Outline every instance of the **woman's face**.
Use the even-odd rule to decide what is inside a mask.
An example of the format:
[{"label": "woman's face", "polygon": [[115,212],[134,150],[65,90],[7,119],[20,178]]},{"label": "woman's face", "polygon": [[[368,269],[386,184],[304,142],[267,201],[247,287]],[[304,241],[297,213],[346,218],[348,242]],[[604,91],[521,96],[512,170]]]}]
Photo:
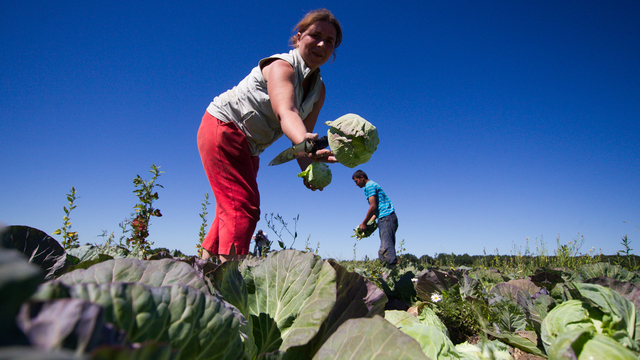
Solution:
[{"label": "woman's face", "polygon": [[336,35],[336,30],[334,26],[324,21],[320,21],[313,24],[302,33],[297,33],[297,45],[300,53],[306,64],[312,71],[318,68],[322,65],[326,63],[333,53],[335,47]]}]

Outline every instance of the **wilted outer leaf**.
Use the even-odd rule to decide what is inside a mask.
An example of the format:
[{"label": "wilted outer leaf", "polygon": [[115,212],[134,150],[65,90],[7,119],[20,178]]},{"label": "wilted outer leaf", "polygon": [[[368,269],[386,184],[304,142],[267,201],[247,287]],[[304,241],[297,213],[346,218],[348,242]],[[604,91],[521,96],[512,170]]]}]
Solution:
[{"label": "wilted outer leaf", "polygon": [[17,321],[19,326],[28,338],[30,343],[38,348],[50,350],[58,350],[64,348],[75,350],[80,354],[91,350],[98,345],[102,335],[103,317],[103,310],[100,306],[81,299],[58,299],[44,302],[27,302],[22,307]]},{"label": "wilted outer leaf", "polygon": [[495,294],[501,297],[505,297],[514,301],[516,301],[518,297],[518,293],[522,293],[529,294],[520,287],[516,285],[508,283],[499,283],[494,286],[490,291],[490,293]]},{"label": "wilted outer leaf", "polygon": [[418,296],[425,301],[430,301],[431,295],[434,293],[440,293],[445,290],[449,289],[454,285],[458,283],[458,279],[450,274],[446,272],[434,269],[428,271],[418,278],[418,281],[416,285],[416,291]]},{"label": "wilted outer leaf", "polygon": [[71,261],[67,257],[63,247],[53,238],[40,230],[26,226],[8,226],[1,231],[0,238],[3,247],[11,248],[19,251],[26,255],[30,262],[39,266],[46,272],[46,279],[50,279],[65,272],[67,268],[71,265]]},{"label": "wilted outer leaf", "polygon": [[404,360],[412,360],[429,359],[423,352],[419,343],[409,336],[403,333],[379,315],[372,318],[352,319],[342,324],[334,334],[326,341],[313,358],[314,360],[335,359],[356,359],[385,360],[391,359]]},{"label": "wilted outer leaf", "polygon": [[112,323],[127,333],[129,342],[157,341],[169,343],[174,349],[180,349],[178,359],[236,359],[241,357],[243,349],[239,333],[239,326],[241,319],[237,318],[233,309],[217,298],[192,287],[180,284],[158,287],[152,287],[138,283],[113,282],[100,284],[90,283],[82,283],[69,286],[69,293],[72,298],[84,299],[104,307],[105,322]]},{"label": "wilted outer leaf", "polygon": [[81,283],[92,283],[103,284],[113,282],[137,282],[154,287],[167,286],[175,284],[182,284],[190,286],[209,294],[208,287],[197,271],[187,264],[182,262],[170,259],[166,259],[151,261],[147,261],[135,259],[114,259],[97,264],[85,270],[81,269],[72,271],[60,277],[59,281],[69,285]]},{"label": "wilted outer leaf", "polygon": [[336,301],[336,273],[329,263],[310,253],[304,253],[294,250],[285,250],[271,254],[256,267],[243,268],[243,276],[247,284],[249,308],[252,315],[253,333],[259,354],[278,350],[285,350],[292,346],[307,344],[318,332],[322,323],[328,316]]},{"label": "wilted outer leaf", "polygon": [[540,289],[540,287],[538,286],[530,280],[528,279],[513,279],[506,282],[509,284],[514,285],[524,290],[532,296],[536,294]]}]

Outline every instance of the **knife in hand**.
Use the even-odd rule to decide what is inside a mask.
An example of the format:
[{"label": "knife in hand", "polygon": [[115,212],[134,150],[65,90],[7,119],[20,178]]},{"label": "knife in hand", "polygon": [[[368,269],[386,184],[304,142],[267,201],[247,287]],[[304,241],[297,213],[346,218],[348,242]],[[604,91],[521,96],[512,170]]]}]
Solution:
[{"label": "knife in hand", "polygon": [[268,165],[271,166],[282,164],[289,161],[303,156],[309,153],[315,153],[319,150],[326,148],[328,145],[328,136],[324,136],[315,141],[308,139],[305,140],[300,143],[295,145],[290,148],[283,151],[274,158]]}]

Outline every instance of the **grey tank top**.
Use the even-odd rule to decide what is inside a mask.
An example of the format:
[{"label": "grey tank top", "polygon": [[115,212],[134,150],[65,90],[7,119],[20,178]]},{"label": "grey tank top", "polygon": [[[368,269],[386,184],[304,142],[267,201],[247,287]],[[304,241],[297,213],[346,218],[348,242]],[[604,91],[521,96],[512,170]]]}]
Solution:
[{"label": "grey tank top", "polygon": [[[308,115],[319,98],[322,81],[319,68],[312,74],[296,48],[287,53],[278,54],[261,60],[257,66],[238,85],[214,98],[206,110],[213,116],[224,122],[233,121],[245,135],[248,141],[250,152],[253,156],[259,155],[270,145],[283,135],[280,124],[273,111],[267,89],[267,83],[262,74],[262,68],[269,62],[275,59],[281,59],[287,61],[293,68],[295,72],[295,82],[294,86],[299,113],[303,121]],[[313,76],[310,91],[303,102],[303,80],[308,76]]]}]

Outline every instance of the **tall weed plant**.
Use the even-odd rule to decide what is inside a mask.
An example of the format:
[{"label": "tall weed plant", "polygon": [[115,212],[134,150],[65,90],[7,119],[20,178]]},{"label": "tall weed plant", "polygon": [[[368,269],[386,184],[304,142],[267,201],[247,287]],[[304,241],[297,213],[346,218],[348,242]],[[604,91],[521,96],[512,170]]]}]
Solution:
[{"label": "tall weed plant", "polygon": [[60,228],[55,230],[52,234],[57,235],[62,235],[63,237],[62,245],[64,249],[68,249],[79,246],[78,233],[71,231],[72,224],[70,220],[70,214],[77,206],[74,204],[77,198],[76,193],[75,187],[72,187],[70,193],[65,196],[67,196],[68,206],[64,206],[63,209],[65,214],[63,217],[63,226]]}]

